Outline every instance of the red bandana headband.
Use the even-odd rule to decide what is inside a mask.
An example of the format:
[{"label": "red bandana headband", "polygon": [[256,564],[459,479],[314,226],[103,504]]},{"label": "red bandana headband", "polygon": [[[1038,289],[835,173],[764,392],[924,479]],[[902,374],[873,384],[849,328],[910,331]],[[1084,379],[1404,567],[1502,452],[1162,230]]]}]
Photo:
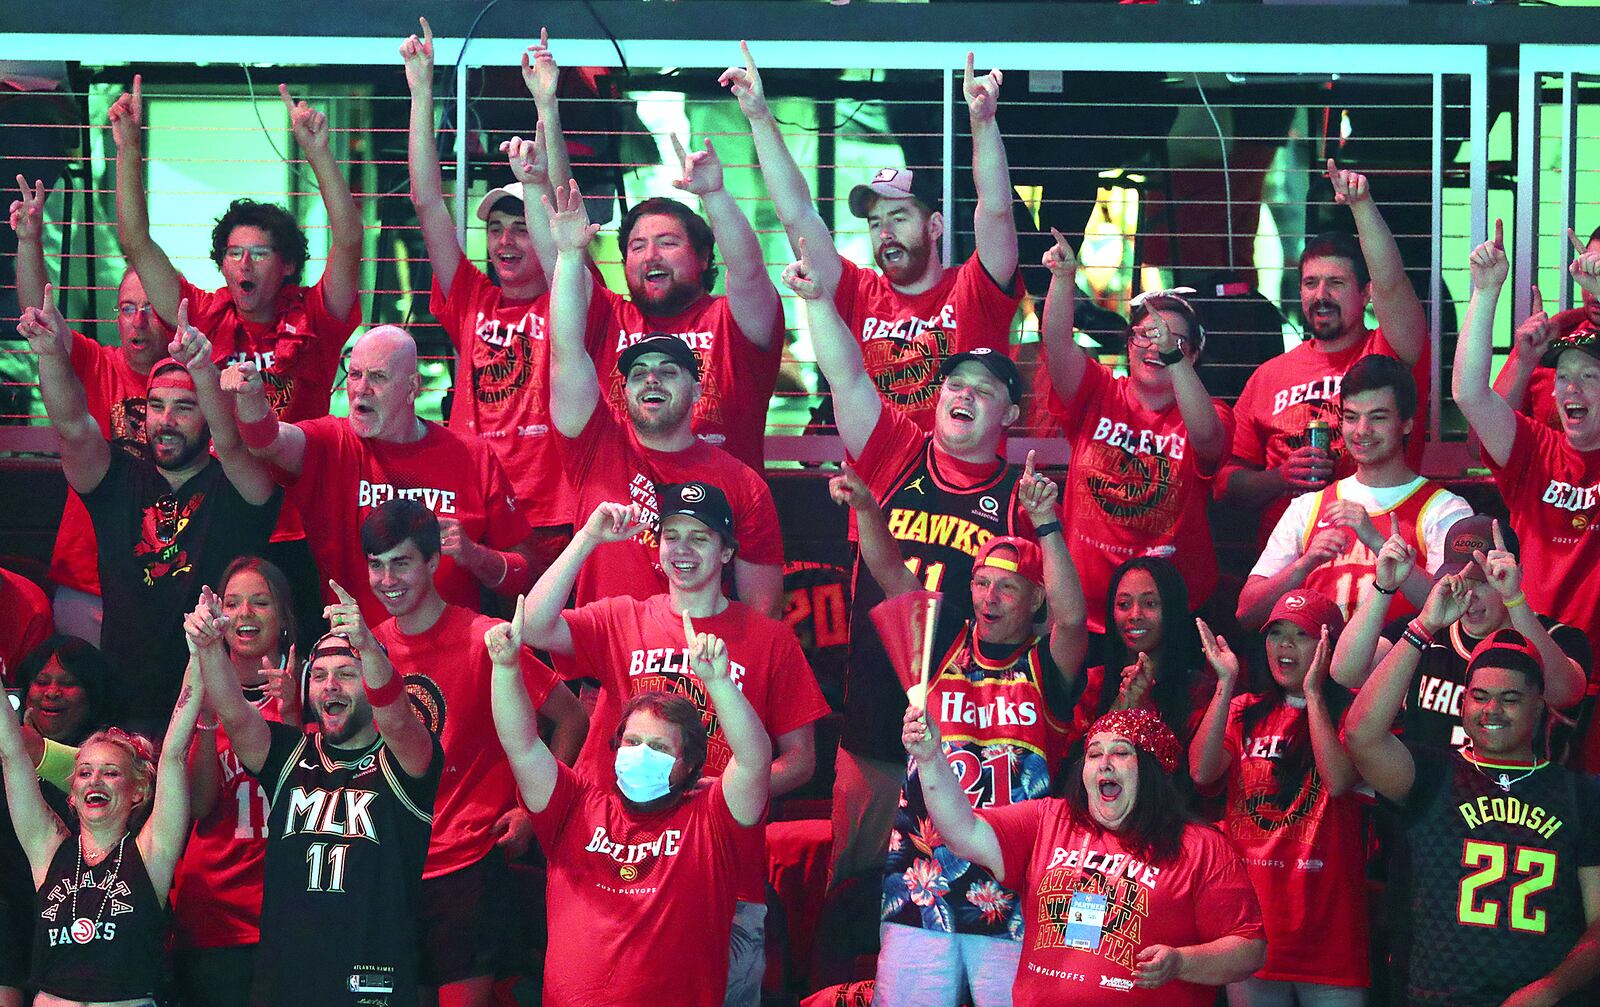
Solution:
[{"label": "red bandana headband", "polygon": [[1177,769],[1181,755],[1181,746],[1174,734],[1155,712],[1147,709],[1126,709],[1107,713],[1094,722],[1085,735],[1086,739],[1102,733],[1109,733],[1126,739],[1155,758],[1166,772],[1171,773]]}]

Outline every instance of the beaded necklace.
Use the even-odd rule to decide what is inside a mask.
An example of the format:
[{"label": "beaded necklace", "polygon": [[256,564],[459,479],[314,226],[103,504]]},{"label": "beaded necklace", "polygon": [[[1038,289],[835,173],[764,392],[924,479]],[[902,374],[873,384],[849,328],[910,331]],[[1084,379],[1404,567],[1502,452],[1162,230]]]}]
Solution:
[{"label": "beaded necklace", "polygon": [[85,944],[94,939],[108,904],[112,902],[120,872],[127,835],[126,831],[117,845],[116,860],[109,874],[101,883],[102,897],[93,920],[77,915],[77,892],[85,885],[84,856],[82,835],[78,837],[76,882],[72,889],[70,909],[71,920],[70,935],[74,943]]}]

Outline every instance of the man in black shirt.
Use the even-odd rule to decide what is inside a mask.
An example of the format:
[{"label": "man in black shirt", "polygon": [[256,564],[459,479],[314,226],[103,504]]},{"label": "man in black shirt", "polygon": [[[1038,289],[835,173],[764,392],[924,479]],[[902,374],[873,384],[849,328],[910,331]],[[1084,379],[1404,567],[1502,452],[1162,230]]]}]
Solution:
[{"label": "man in black shirt", "polygon": [[49,419],[60,437],[62,468],[68,483],[85,501],[99,542],[99,568],[104,600],[102,646],[114,670],[127,725],[155,736],[162,733],[188,660],[181,623],[205,583],[219,583],[223,570],[238,555],[261,552],[274,526],[281,496],[266,467],[243,448],[206,338],[187,323],[187,308],[180,309],[178,331],[168,349],[173,356],[152,366],[147,394],[145,456],[113,451],[86,406],[84,387],[71,366],[69,332],[47,285],[43,308],[27,308],[17,327],[38,357],[41,393]]}]

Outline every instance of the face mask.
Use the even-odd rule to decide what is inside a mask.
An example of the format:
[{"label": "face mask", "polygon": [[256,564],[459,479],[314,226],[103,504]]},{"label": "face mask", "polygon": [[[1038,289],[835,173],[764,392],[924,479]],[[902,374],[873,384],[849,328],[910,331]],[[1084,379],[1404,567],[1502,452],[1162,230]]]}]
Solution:
[{"label": "face mask", "polygon": [[659,799],[671,791],[670,777],[676,762],[675,757],[658,751],[645,744],[618,747],[615,758],[615,771],[619,788],[625,797],[634,803],[643,804]]}]

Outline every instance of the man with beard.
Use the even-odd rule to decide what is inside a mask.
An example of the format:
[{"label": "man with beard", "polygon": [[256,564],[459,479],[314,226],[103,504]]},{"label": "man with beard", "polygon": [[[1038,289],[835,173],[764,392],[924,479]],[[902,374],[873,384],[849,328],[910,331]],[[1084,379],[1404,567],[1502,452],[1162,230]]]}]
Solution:
[{"label": "man with beard", "polygon": [[[694,353],[701,387],[691,412],[693,433],[705,444],[722,449],[757,471],[763,466],[766,414],[775,386],[786,331],[780,297],[767,272],[757,235],[724,184],[723,166],[708,138],[702,150],[687,152],[675,135],[673,141],[683,174],[671,184],[700,198],[704,219],[679,200],[654,196],[635,205],[622,216],[617,235],[630,297],[625,298],[609,289],[589,270],[580,279],[594,291],[588,298],[583,344],[592,348],[598,374],[614,375],[603,385],[603,398],[619,416],[627,411],[628,390],[620,361],[639,342],[664,333],[680,340]],[[551,165],[565,145],[557,125],[544,129]],[[726,296],[711,295],[718,270],[712,259],[715,248],[722,251]],[[577,515],[590,512],[580,503]]]},{"label": "man with beard", "polygon": [[948,224],[939,208],[939,186],[923,169],[884,168],[849,194],[850,213],[868,222],[877,273],[841,258],[768,105],[761,78],[747,45],[741,45],[746,66],[728,68],[719,81],[733,92],[749,122],[766,186],[798,256],[802,237],[819,283],[831,292],[849,331],[861,345],[865,365],[884,400],[928,431],[934,427],[943,364],[951,355],[980,348],[1008,354],[1011,323],[1024,290],[1018,274],[1018,240],[1012,212],[1012,187],[1003,140],[995,118],[1002,76],[999,70],[975,77],[973,55],[969,52],[964,79],[973,148],[972,172],[977,195],[973,223],[977,251],[959,267],[946,267],[935,250]]},{"label": "man with beard", "polygon": [[71,367],[71,336],[46,284],[43,308],[27,307],[17,328],[38,356],[41,394],[51,423],[60,438],[62,469],[69,486],[83,498],[99,542],[99,575],[104,594],[103,649],[113,666],[128,725],[156,737],[163,731],[181,682],[187,654],[179,624],[206,583],[218,582],[226,566],[239,555],[260,553],[272,529],[282,498],[265,466],[245,452],[221,388],[209,341],[187,322],[187,304],[179,304],[178,333],[168,348],[172,356],[152,366],[146,393],[145,454],[114,450],[89,411],[84,386]]},{"label": "man with beard", "polygon": [[[1274,526],[1293,496],[1322,488],[1356,469],[1348,446],[1334,435],[1327,450],[1312,443],[1309,424],[1319,420],[1339,431],[1338,403],[1342,376],[1357,360],[1374,353],[1394,357],[1410,367],[1423,401],[1428,387],[1427,321],[1393,238],[1361,173],[1339,169],[1330,157],[1327,168],[1337,203],[1349,206],[1356,226],[1356,238],[1341,232],[1327,232],[1308,241],[1299,262],[1302,316],[1311,339],[1262,365],[1251,374],[1234,408],[1235,427],[1230,460],[1217,479],[1227,502],[1260,511],[1261,534]],[[1419,423],[1405,446],[1411,468],[1420,468],[1423,432]],[[1378,329],[1365,328],[1365,310],[1370,303],[1378,320]]]},{"label": "man with beard", "polygon": [[[469,440],[416,414],[416,398],[420,391],[416,344],[408,332],[390,324],[370,329],[354,344],[347,367],[348,418],[327,416],[294,424],[281,423],[271,408],[258,370],[248,363],[228,369],[223,385],[234,393],[240,431],[248,450],[271,464],[291,500],[303,513],[312,551],[322,576],[354,585],[365,616],[374,621],[384,618],[385,608],[367,583],[367,563],[359,544],[360,524],[370,512],[392,498],[418,499],[439,517],[444,541],[437,585],[444,600],[476,610],[480,585],[510,595],[530,586],[529,531],[501,465],[481,440]],[[323,601],[335,603],[330,581]]]},{"label": "man with beard", "polygon": [[[971,582],[979,551],[995,537],[1045,535],[1062,530],[1058,521],[1034,529],[1018,496],[1024,472],[1000,455],[1001,438],[1020,413],[1022,383],[1013,361],[1003,353],[983,348],[945,358],[932,434],[925,434],[910,418],[885,405],[865,367],[862,350],[840,314],[832,291],[813,274],[806,239],[800,238],[801,259],[786,268],[782,279],[804,302],[820,369],[834,391],[840,435],[848,458],[880,506],[909,567],[929,591],[943,591],[943,606],[961,620],[973,617],[971,593],[949,587]],[[843,732],[837,758],[833,802],[833,881],[840,882],[859,872],[876,871],[882,866],[905,772],[904,750],[896,731],[906,707],[906,696],[867,614],[884,598],[884,589],[859,562],[854,573]]]},{"label": "man with beard", "polygon": [[[1553,339],[1585,333],[1600,333],[1600,296],[1581,287],[1581,304],[1552,316],[1545,311],[1542,296],[1536,284],[1532,289],[1531,313],[1515,330],[1510,353],[1494,382],[1494,389],[1515,409],[1559,431],[1564,427],[1554,393],[1554,366],[1544,361]],[[1583,251],[1600,253],[1600,227],[1590,235]]]},{"label": "man with beard", "polygon": [[[728,497],[740,535],[740,552],[732,560],[735,597],[760,613],[778,615],[782,583],[782,540],[771,493],[761,475],[733,455],[695,435],[691,410],[702,399],[704,370],[694,350],[681,337],[657,332],[624,348],[615,363],[622,382],[626,421],[604,406],[597,364],[584,350],[585,318],[592,320],[590,294],[604,289],[592,282],[584,252],[599,227],[588,222],[576,182],[570,182],[547,210],[557,251],[551,295],[551,410],[566,468],[577,496],[574,514],[590,515],[601,502],[639,503],[647,527],[637,538],[602,545],[578,573],[575,598],[579,605],[620,594],[645,599],[668,590],[669,579],[660,566],[657,485],[701,481],[718,488]],[[638,226],[653,229],[679,218],[660,214],[638,218]]]},{"label": "man with beard", "polygon": [[[151,367],[163,356],[172,331],[154,312],[137,274],[130,267],[124,274],[118,288],[118,347],[107,347],[75,331],[71,333],[71,366],[83,384],[89,412],[111,443],[138,456],[144,453],[144,397]],[[53,602],[55,631],[101,645],[102,600],[97,568],[97,544],[89,516],[77,494],[69,488],[52,554],[49,576],[56,586]],[[42,307],[47,274],[42,242],[42,217],[47,192],[39,181],[31,189],[22,176],[17,177],[21,196],[10,207],[10,223],[18,238],[16,265],[19,299],[23,306]]]},{"label": "man with beard", "polygon": [[1399,813],[1411,880],[1403,956],[1409,959],[1407,1004],[1458,1007],[1593,1003],[1592,993],[1584,993],[1600,971],[1600,795],[1591,779],[1548,760],[1541,749],[1548,713],[1540,651],[1515,629],[1501,629],[1480,642],[1468,659],[1460,720],[1469,745],[1459,750],[1399,739],[1392,732],[1423,651],[1469,605],[1471,589],[1458,573],[1437,581],[1419,614],[1361,688],[1344,722],[1344,741],[1362,778]]},{"label": "man with beard", "polygon": [[220,721],[244,769],[260,780],[269,802],[261,929],[253,1003],[282,1007],[380,1004],[407,1007],[418,1003],[418,931],[421,879],[433,818],[432,811],[444,761],[441,748],[417,714],[403,681],[370,631],[355,600],[336,583],[329,583],[338,602],[324,609],[332,630],[312,647],[307,665],[307,701],[319,730],[267,721],[245,697],[221,642],[228,622],[209,588],[185,623],[205,682],[207,702]]},{"label": "man with beard", "polygon": [[[1412,430],[1418,406],[1417,386],[1405,365],[1389,356],[1369,355],[1355,362],[1343,377],[1340,398],[1340,429],[1346,450],[1357,466],[1355,473],[1321,490],[1296,497],[1285,509],[1242,589],[1237,608],[1237,619],[1250,631],[1263,626],[1277,600],[1291,589],[1306,587],[1337,603],[1347,623],[1368,587],[1390,596],[1386,606],[1391,619],[1414,611],[1428,595],[1429,573],[1443,562],[1446,533],[1455,522],[1472,514],[1465,500],[1415,472],[1405,458],[1405,440]],[[1396,589],[1376,585],[1377,556],[1392,531],[1426,563],[1415,566]]]},{"label": "man with beard", "polygon": [[[423,37],[411,36],[401,47],[411,94],[409,145],[411,195],[433,272],[429,310],[440,322],[456,352],[456,384],[447,426],[457,434],[481,439],[496,455],[510,478],[528,523],[535,529],[535,567],[542,570],[571,536],[572,489],[561,466],[550,426],[548,397],[547,280],[538,245],[550,244],[539,198],[549,187],[544,129],[559,130],[557,94],[558,71],[545,37],[523,57],[523,75],[540,117],[533,141],[514,138],[503,145],[516,181],[491,188],[477,205],[476,216],[484,224],[494,279],[467,259],[444,195],[433,113],[433,38],[426,19],[420,19]],[[548,148],[557,181],[569,178],[563,143]]]}]

